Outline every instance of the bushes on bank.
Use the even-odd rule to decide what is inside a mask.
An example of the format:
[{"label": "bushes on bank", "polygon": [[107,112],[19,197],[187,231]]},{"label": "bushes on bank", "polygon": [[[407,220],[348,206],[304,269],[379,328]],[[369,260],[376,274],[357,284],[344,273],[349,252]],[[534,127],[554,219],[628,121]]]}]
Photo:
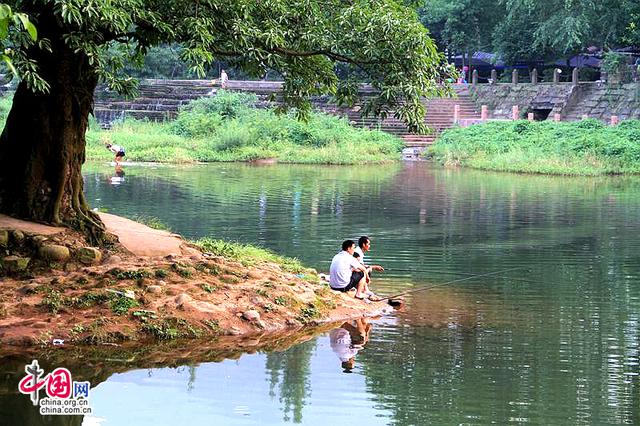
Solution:
[{"label": "bushes on bank", "polygon": [[104,141],[123,145],[127,151],[126,159],[133,161],[205,162],[224,161],[247,161],[265,158],[277,158],[280,162],[303,163],[351,164],[397,160],[404,145],[399,138],[382,132],[354,128],[345,119],[315,112],[307,122],[301,122],[292,115],[278,114],[271,110],[255,108],[257,100],[256,95],[221,91],[214,97],[202,98],[192,102],[180,112],[176,120],[164,123],[156,123],[127,119],[107,131],[91,129],[87,135],[87,159],[109,159],[112,155],[103,147]]},{"label": "bushes on bank", "polygon": [[441,164],[457,164],[481,169],[518,172],[577,175],[589,175],[635,173],[640,173],[640,120],[629,120],[622,122],[617,126],[608,126],[595,119],[588,119],[569,123],[515,121],[501,121],[489,122],[464,128],[455,128],[445,131],[426,154]]}]

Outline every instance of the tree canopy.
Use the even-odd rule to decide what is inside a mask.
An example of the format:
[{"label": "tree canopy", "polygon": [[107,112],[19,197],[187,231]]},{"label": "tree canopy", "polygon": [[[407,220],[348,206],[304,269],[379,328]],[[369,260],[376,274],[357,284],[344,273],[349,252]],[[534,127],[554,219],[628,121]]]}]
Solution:
[{"label": "tree canopy", "polygon": [[173,0],[162,2],[139,0],[53,0],[49,1],[15,1],[13,6],[23,8],[37,20],[45,10],[50,9],[60,24],[59,35],[69,47],[83,53],[94,67],[100,79],[119,91],[128,92],[133,90],[135,82],[122,72],[129,58],[140,62],[151,47],[164,43],[181,43],[181,56],[197,75],[205,76],[208,65],[221,58],[249,75],[260,76],[269,70],[276,70],[285,78],[284,98],[288,105],[295,107],[303,114],[309,109],[308,96],[331,92],[341,100],[349,100],[355,95],[353,82],[337,80],[333,63],[342,62],[364,73],[380,95],[368,105],[372,113],[385,113],[392,108],[411,126],[418,128],[422,124],[419,97],[444,93],[440,83],[449,71],[425,29],[419,23],[414,11],[393,0],[320,1],[298,0],[241,0],[230,2],[216,0],[196,1]]},{"label": "tree canopy", "polygon": [[453,3],[440,0],[425,0],[419,11],[422,22],[433,30],[441,47],[449,47],[456,51],[467,51],[488,50],[499,54],[508,62],[519,60],[553,59],[582,51],[591,46],[607,49],[630,43],[640,43],[637,30],[640,26],[640,4],[634,0],[575,0],[558,2],[551,0],[500,0],[496,1],[480,0],[475,1],[463,0]]},{"label": "tree canopy", "polygon": [[151,47],[165,43],[178,43],[182,46],[181,57],[199,75],[204,75],[211,62],[219,58],[251,75],[261,75],[273,69],[284,77],[283,98],[287,106],[294,107],[302,117],[310,110],[309,96],[333,93],[339,102],[352,102],[358,91],[354,80],[337,78],[335,63],[341,63],[363,75],[375,90],[367,98],[362,112],[384,115],[391,111],[416,131],[424,127],[422,97],[444,94],[448,89],[441,83],[452,71],[420,22],[414,9],[394,0],[237,0],[232,2],[219,0],[17,0],[7,3],[15,10],[28,14],[38,28],[39,40],[15,40],[15,65],[24,77],[16,90],[12,107],[0,140],[0,211],[34,220],[66,224],[85,231],[95,241],[101,241],[105,231],[99,219],[88,207],[82,191],[81,165],[84,161],[85,134],[95,88],[99,80],[122,92],[133,92],[136,83],[123,70],[130,59],[140,61]]}]

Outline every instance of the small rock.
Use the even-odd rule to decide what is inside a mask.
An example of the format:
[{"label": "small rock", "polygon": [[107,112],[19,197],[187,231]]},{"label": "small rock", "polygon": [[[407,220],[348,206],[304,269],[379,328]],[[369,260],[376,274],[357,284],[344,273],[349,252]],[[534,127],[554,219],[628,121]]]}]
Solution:
[{"label": "small rock", "polygon": [[14,255],[5,257],[2,261],[3,268],[10,272],[18,272],[26,270],[27,267],[30,261],[30,258],[23,257],[19,257]]},{"label": "small rock", "polygon": [[75,272],[79,269],[77,264],[70,262],[69,262],[64,265],[64,271],[67,272]]},{"label": "small rock", "polygon": [[207,258],[210,263],[207,267],[212,268],[216,265],[220,265],[225,263],[223,258],[219,256],[217,256],[211,253],[204,253],[203,255]]},{"label": "small rock", "polygon": [[24,294],[31,294],[37,292],[37,291],[40,286],[36,283],[34,282],[30,282],[32,283],[27,284],[22,287],[21,287],[19,291]]},{"label": "small rock", "polygon": [[181,294],[175,298],[175,302],[177,306],[182,306],[186,303],[192,300],[192,298],[188,295],[185,293],[183,293]]},{"label": "small rock", "polygon": [[230,327],[226,332],[226,334],[236,336],[241,334],[242,333],[239,329],[235,327]]},{"label": "small rock", "polygon": [[115,255],[113,255],[109,257],[106,262],[108,264],[119,264],[123,261],[122,260],[119,256]]},{"label": "small rock", "polygon": [[47,241],[47,237],[40,235],[36,235],[32,237],[32,243],[33,241],[34,245],[39,246],[43,244],[43,243]]},{"label": "small rock", "polygon": [[48,260],[63,261],[69,259],[70,253],[68,247],[59,245],[49,244],[44,244],[38,249],[39,256],[43,258]]},{"label": "small rock", "polygon": [[157,294],[162,292],[162,287],[158,285],[151,285],[146,288],[146,291],[150,293]]},{"label": "small rock", "polygon": [[257,311],[253,310],[248,310],[243,313],[242,316],[245,320],[252,321],[259,321],[260,319],[260,315]]},{"label": "small rock", "polygon": [[102,258],[102,253],[97,248],[91,247],[83,247],[78,250],[78,260],[84,264],[90,265],[92,264],[96,264],[100,262]]},{"label": "small rock", "polygon": [[156,285],[162,286],[166,286],[166,281],[162,280],[157,280],[156,283]]},{"label": "small rock", "polygon": [[9,239],[9,234],[7,230],[0,230],[0,247],[7,247]]},{"label": "small rock", "polygon": [[22,231],[18,230],[15,230],[11,231],[11,239],[14,243],[18,245],[22,245],[25,239],[25,235]]},{"label": "small rock", "polygon": [[247,276],[250,278],[255,279],[260,279],[263,277],[263,273],[260,272],[255,270],[251,270],[247,272]]}]

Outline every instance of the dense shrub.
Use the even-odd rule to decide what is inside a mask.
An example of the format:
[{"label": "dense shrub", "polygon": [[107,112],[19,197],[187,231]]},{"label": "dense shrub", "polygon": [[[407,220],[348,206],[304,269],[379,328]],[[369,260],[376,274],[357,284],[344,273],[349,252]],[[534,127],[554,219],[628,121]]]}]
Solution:
[{"label": "dense shrub", "polygon": [[109,131],[102,131],[92,126],[87,135],[87,159],[109,159],[111,155],[102,144],[107,141],[125,146],[128,160],[137,161],[164,161],[177,162],[200,161],[247,161],[265,158],[276,158],[282,162],[305,163],[352,164],[391,161],[399,158],[404,143],[398,138],[378,131],[354,128],[345,119],[314,112],[306,122],[298,121],[293,114],[278,114],[272,110],[255,108],[256,95],[221,91],[214,97],[196,100],[181,110],[176,120],[169,123],[154,123],[129,119],[117,124]]},{"label": "dense shrub", "polygon": [[614,127],[608,126],[597,120],[587,119],[578,122],[566,123],[515,121],[498,121],[447,130],[429,150],[426,154],[442,164],[459,164],[477,168],[520,172],[588,175],[624,173],[640,173],[640,120],[627,120]]}]

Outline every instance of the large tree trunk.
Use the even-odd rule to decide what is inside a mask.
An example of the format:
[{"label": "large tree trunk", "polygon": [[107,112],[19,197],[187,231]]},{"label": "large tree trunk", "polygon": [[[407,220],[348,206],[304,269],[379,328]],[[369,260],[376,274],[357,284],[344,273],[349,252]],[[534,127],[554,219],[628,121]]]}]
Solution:
[{"label": "large tree trunk", "polygon": [[93,95],[97,82],[97,75],[86,54],[73,52],[62,40],[62,29],[53,14],[41,13],[38,23],[39,36],[50,39],[52,52],[33,49],[30,56],[37,59],[38,72],[50,85],[49,93],[33,93],[22,80],[19,84],[0,141],[0,211],[13,216],[40,222],[65,225],[84,232],[93,244],[106,243],[105,227],[96,214],[91,212],[84,197],[81,167],[85,159],[85,134],[88,122],[88,116],[93,107]]}]

